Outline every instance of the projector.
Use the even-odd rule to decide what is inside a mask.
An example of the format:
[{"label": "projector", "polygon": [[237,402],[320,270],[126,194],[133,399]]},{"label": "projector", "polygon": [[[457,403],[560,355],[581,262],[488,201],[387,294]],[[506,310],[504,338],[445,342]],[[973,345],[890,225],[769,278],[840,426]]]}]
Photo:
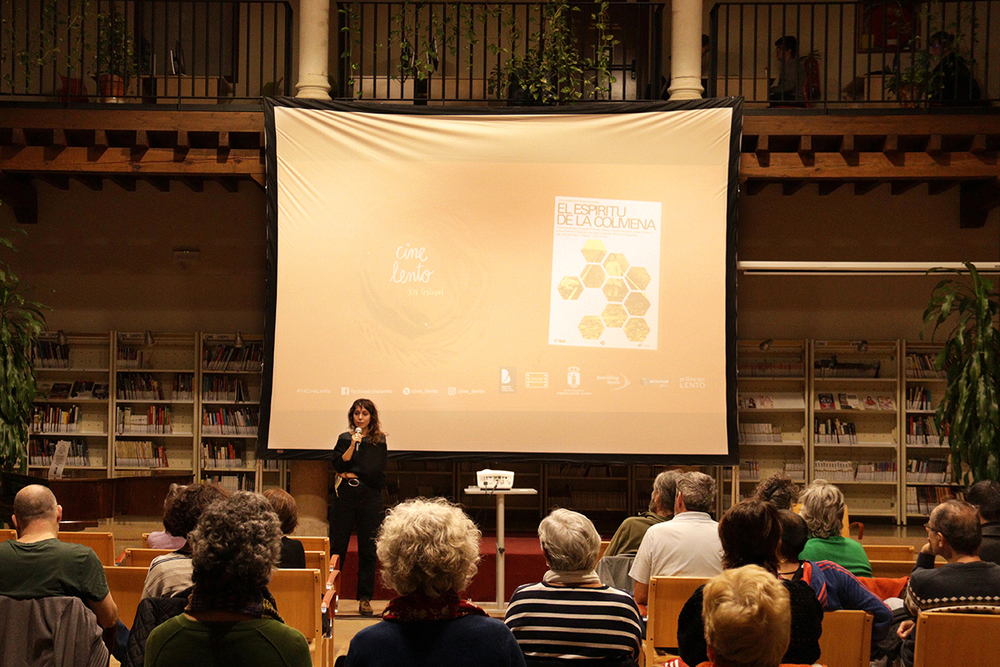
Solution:
[{"label": "projector", "polygon": [[510,490],[513,486],[514,472],[510,471],[485,469],[477,472],[477,484],[480,489],[489,490]]}]

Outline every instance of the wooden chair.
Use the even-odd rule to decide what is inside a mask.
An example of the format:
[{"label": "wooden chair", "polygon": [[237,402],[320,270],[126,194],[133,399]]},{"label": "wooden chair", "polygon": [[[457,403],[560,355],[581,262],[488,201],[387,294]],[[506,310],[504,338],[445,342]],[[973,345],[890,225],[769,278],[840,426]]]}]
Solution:
[{"label": "wooden chair", "polygon": [[148,542],[148,538],[150,534],[151,533],[147,532],[142,534],[142,542],[143,548],[149,548]]},{"label": "wooden chair", "polygon": [[173,551],[166,549],[128,548],[125,551],[124,565],[131,567],[143,567],[148,569],[153,559],[161,555],[173,553]]},{"label": "wooden chair", "polygon": [[602,540],[600,544],[598,561],[603,558],[610,544],[610,540]]},{"label": "wooden chair", "polygon": [[300,541],[306,551],[322,551],[325,555],[330,567],[337,567],[334,563],[330,562],[331,555],[330,546],[330,542],[328,537],[312,536],[307,536],[289,535],[290,538]]},{"label": "wooden chair", "polygon": [[68,542],[85,545],[94,550],[103,565],[108,566],[113,566],[115,562],[114,537],[112,533],[108,532],[66,532],[60,531],[58,534],[58,539],[64,542]]},{"label": "wooden chair", "polygon": [[901,544],[885,545],[865,544],[863,547],[869,560],[887,560],[915,562],[915,557],[914,548],[910,545]]},{"label": "wooden chair", "polygon": [[915,564],[915,560],[904,561],[902,560],[878,560],[870,560],[873,577],[878,578],[892,578],[909,577]]},{"label": "wooden chair", "polygon": [[320,551],[305,551],[305,557],[306,569],[317,569],[323,574],[328,574],[330,569],[326,554]]},{"label": "wooden chair", "polygon": [[277,603],[278,611],[288,626],[296,628],[304,634],[308,642],[314,667],[319,667],[324,664],[325,649],[321,616],[321,602],[324,596],[324,585],[326,580],[322,578],[319,570],[305,569],[276,569],[268,586]]},{"label": "wooden chair", "polygon": [[678,621],[679,614],[684,605],[697,588],[705,584],[709,579],[697,577],[651,577],[647,602],[648,612],[646,638],[643,642],[643,656],[647,667],[666,662],[676,657]]},{"label": "wooden chair", "polygon": [[110,592],[119,610],[119,618],[126,626],[131,627],[134,621],[136,610],[141,597],[148,569],[147,567],[136,567],[110,566],[104,565],[105,572]]},{"label": "wooden chair", "polygon": [[826,667],[869,667],[873,618],[870,614],[859,610],[839,610],[824,613],[820,642],[821,654],[819,662]]},{"label": "wooden chair", "polygon": [[340,571],[332,568],[326,583],[326,592],[323,597],[320,607],[322,628],[325,646],[323,659],[325,667],[333,667],[336,656],[336,647],[333,641],[334,623],[339,600],[339,585]]},{"label": "wooden chair", "polygon": [[16,539],[16,532],[14,529],[6,528],[0,528],[0,543],[9,539]]},{"label": "wooden chair", "polygon": [[917,618],[914,667],[940,667],[944,665],[955,665],[983,667],[1000,667],[1000,654],[997,650],[996,639],[1000,634],[1000,615],[938,612],[921,612]]}]

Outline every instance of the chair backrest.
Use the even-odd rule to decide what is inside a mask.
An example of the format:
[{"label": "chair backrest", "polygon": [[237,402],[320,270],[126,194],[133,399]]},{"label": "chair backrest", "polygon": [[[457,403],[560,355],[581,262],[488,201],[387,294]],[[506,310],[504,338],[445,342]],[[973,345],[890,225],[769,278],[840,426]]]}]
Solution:
[{"label": "chair backrest", "polygon": [[315,569],[324,574],[329,574],[329,564],[326,556],[327,555],[320,551],[305,551],[305,563],[306,569]]},{"label": "chair backrest", "polygon": [[153,559],[161,555],[172,553],[169,549],[129,548],[128,547],[125,551],[124,565],[132,567],[144,567],[148,569]]},{"label": "chair backrest", "polygon": [[62,541],[84,545],[90,547],[97,555],[103,565],[108,566],[114,565],[115,560],[114,539],[113,534],[109,532],[72,532],[60,531],[57,538]]},{"label": "chair backrest", "polygon": [[275,569],[268,587],[275,599],[279,613],[287,625],[302,632],[309,643],[314,666],[322,662],[323,648],[322,626],[320,606],[325,592],[326,577],[321,577],[320,570],[304,569]]},{"label": "chair backrest", "polygon": [[290,538],[301,542],[306,551],[323,551],[327,560],[329,563],[331,554],[329,537],[289,535]]},{"label": "chair backrest", "polygon": [[870,560],[890,560],[915,562],[914,546],[903,544],[882,545],[870,544],[864,544],[863,547],[866,554]]},{"label": "chair backrest", "polygon": [[598,561],[603,558],[610,544],[610,540],[602,540],[600,544]]},{"label": "chair backrest", "polygon": [[118,607],[120,621],[130,628],[135,618],[135,613],[139,603],[149,567],[106,566],[104,568],[110,592]]},{"label": "chair backrest", "polygon": [[683,606],[695,591],[707,582],[709,578],[693,577],[652,577],[650,581],[647,604],[648,614],[646,638],[656,649],[676,647],[677,641],[678,617]]},{"label": "chair backrest", "polygon": [[915,564],[915,560],[886,560],[876,559],[870,561],[873,577],[880,578],[891,578],[908,577],[911,573]]},{"label": "chair backrest", "polygon": [[869,667],[873,618],[870,614],[859,610],[840,610],[824,613],[821,637],[819,642],[821,651],[820,662],[826,667]]},{"label": "chair backrest", "polygon": [[944,665],[988,666],[997,667],[1000,663],[1000,654],[997,650],[996,638],[1000,635],[1000,615],[935,612],[921,612],[917,618],[914,667],[940,667]]},{"label": "chair backrest", "polygon": [[14,539],[16,536],[16,532],[14,529],[6,528],[0,528],[0,542],[5,541],[9,539]]},{"label": "chair backrest", "polygon": [[151,533],[147,532],[142,534],[142,542],[143,548],[149,548],[148,541],[148,539],[150,534]]}]

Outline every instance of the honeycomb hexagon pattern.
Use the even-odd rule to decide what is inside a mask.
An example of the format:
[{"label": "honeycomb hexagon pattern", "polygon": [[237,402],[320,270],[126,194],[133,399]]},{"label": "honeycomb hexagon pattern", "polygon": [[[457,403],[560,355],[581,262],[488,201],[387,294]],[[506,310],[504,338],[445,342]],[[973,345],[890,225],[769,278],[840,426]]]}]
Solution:
[{"label": "honeycomb hexagon pattern", "polygon": [[610,328],[621,328],[628,318],[628,314],[623,306],[617,303],[607,304],[602,313],[601,318],[606,326]]},{"label": "honeycomb hexagon pattern", "polygon": [[577,327],[584,339],[593,340],[599,339],[603,332],[605,327],[600,318],[595,316],[585,316]]},{"label": "honeycomb hexagon pattern", "polygon": [[585,259],[588,263],[599,263],[605,257],[607,250],[605,244],[600,239],[588,239],[585,243],[581,251]]},{"label": "honeycomb hexagon pattern", "polygon": [[650,328],[643,318],[634,317],[629,319],[623,328],[626,335],[629,340],[635,342],[642,342],[650,332]]},{"label": "honeycomb hexagon pattern", "polygon": [[605,273],[601,266],[597,264],[587,264],[580,276],[584,285],[585,286],[591,288],[601,287],[605,280]]},{"label": "honeycomb hexagon pattern", "polygon": [[629,264],[624,255],[620,253],[609,253],[603,263],[606,273],[610,276],[618,277],[623,276],[629,267]]},{"label": "honeycomb hexagon pattern", "polygon": [[651,305],[645,295],[641,292],[632,292],[624,299],[624,305],[631,316],[643,316]]},{"label": "honeycomb hexagon pattern", "polygon": [[609,302],[621,303],[629,292],[626,282],[620,278],[609,277],[602,288],[603,293]]},{"label": "honeycomb hexagon pattern", "polygon": [[640,291],[645,290],[651,280],[651,277],[646,269],[642,267],[637,267],[633,266],[626,273],[625,279],[631,289]]},{"label": "honeycomb hexagon pattern", "polygon": [[561,297],[565,300],[577,300],[583,292],[584,287],[579,278],[572,276],[565,276],[560,282],[557,289]]}]

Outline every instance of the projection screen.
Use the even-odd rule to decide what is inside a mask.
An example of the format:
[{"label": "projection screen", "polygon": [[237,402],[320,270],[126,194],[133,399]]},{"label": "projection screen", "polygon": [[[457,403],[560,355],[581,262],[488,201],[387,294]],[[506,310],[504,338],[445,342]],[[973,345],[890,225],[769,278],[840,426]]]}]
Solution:
[{"label": "projection screen", "polygon": [[379,408],[391,452],[438,457],[652,460],[730,463],[736,462],[735,320],[736,205],[742,108],[740,100],[588,105],[580,108],[446,110],[442,108],[270,99],[266,102],[269,274],[265,372],[261,410],[259,455],[322,457],[346,428],[348,407],[359,397],[371,398]]}]

